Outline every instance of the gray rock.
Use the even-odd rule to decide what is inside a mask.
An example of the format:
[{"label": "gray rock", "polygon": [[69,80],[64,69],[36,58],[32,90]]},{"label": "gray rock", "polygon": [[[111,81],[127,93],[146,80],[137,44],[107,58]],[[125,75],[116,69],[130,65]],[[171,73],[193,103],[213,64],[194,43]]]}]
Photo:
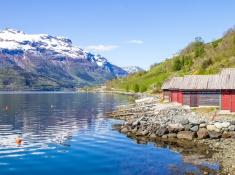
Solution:
[{"label": "gray rock", "polygon": [[216,128],[220,129],[229,127],[230,125],[230,123],[228,122],[217,122],[214,124]]},{"label": "gray rock", "polygon": [[208,132],[206,128],[200,128],[197,132],[198,139],[204,139],[208,137]]},{"label": "gray rock", "polygon": [[122,128],[120,132],[126,134],[128,131],[127,127],[123,127],[125,128]]},{"label": "gray rock", "polygon": [[198,125],[194,125],[196,126],[193,126],[190,130],[194,132],[197,132],[199,128]]},{"label": "gray rock", "polygon": [[191,131],[189,130],[193,127],[192,126],[191,124],[187,124],[185,125],[184,126],[184,127],[186,131]]},{"label": "gray rock", "polygon": [[231,125],[235,125],[235,120],[233,120],[231,121],[230,122]]},{"label": "gray rock", "polygon": [[217,128],[215,125],[209,124],[211,125],[207,125],[207,130],[210,131],[220,132],[221,129]]},{"label": "gray rock", "polygon": [[177,134],[175,133],[169,133],[168,136],[168,138],[176,138],[177,136]]},{"label": "gray rock", "polygon": [[168,133],[168,129],[165,127],[161,127],[156,131],[156,135],[161,136],[162,136]]},{"label": "gray rock", "polygon": [[141,117],[132,123],[132,126],[136,126],[140,124],[140,121],[145,117],[143,116]]},{"label": "gray rock", "polygon": [[228,128],[229,131],[235,131],[235,125],[230,125]]},{"label": "gray rock", "polygon": [[143,136],[147,135],[149,132],[147,129],[142,131],[139,133]]},{"label": "gray rock", "polygon": [[191,117],[193,118],[189,118],[189,123],[193,124],[194,125],[198,125],[202,123],[202,120],[201,122],[198,118],[194,117]]},{"label": "gray rock", "polygon": [[156,139],[157,135],[153,133],[148,137],[151,139]]},{"label": "gray rock", "polygon": [[192,140],[195,136],[195,133],[190,131],[181,131],[177,133],[177,138],[180,139]]},{"label": "gray rock", "polygon": [[180,124],[185,125],[189,123],[189,120],[187,119],[181,119],[179,122]]},{"label": "gray rock", "polygon": [[169,124],[168,127],[169,132],[178,132],[184,130],[184,128],[182,124],[178,123],[174,124]]},{"label": "gray rock", "polygon": [[209,137],[212,139],[216,139],[221,137],[223,135],[219,132],[213,131],[208,131]]},{"label": "gray rock", "polygon": [[198,126],[201,128],[205,128],[206,127],[206,123],[202,123]]}]

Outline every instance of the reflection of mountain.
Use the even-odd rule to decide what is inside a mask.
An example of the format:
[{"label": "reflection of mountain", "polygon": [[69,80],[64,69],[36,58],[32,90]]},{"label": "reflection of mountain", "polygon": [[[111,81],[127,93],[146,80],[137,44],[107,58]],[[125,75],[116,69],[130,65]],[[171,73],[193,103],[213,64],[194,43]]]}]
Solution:
[{"label": "reflection of mountain", "polygon": [[[109,111],[116,105],[117,98],[121,98],[123,97],[112,95],[101,95],[66,93],[48,94],[16,94],[12,95],[8,94],[4,94],[0,95],[0,134],[1,136],[0,147],[9,147],[13,148],[18,146],[15,143],[15,138],[19,135],[23,137],[24,142],[23,147],[40,146],[38,147],[46,146],[51,143],[55,143],[64,144],[65,141],[71,138],[74,133],[80,132],[85,133],[96,127],[99,127],[99,120],[96,120],[96,116],[102,116],[104,111]],[[4,109],[7,105],[9,110]]]}]

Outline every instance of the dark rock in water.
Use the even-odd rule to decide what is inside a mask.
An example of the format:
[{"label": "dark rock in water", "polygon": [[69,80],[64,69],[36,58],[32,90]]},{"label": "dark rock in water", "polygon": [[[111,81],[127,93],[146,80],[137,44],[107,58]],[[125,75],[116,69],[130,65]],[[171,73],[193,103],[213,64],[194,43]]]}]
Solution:
[{"label": "dark rock in water", "polygon": [[190,131],[181,131],[177,133],[177,138],[180,139],[193,140],[193,139],[195,135],[195,133]]},{"label": "dark rock in water", "polygon": [[161,127],[156,131],[156,135],[161,136],[162,136],[168,133],[168,129],[165,127]]},{"label": "dark rock in water", "polygon": [[196,132],[198,131],[199,127],[200,126],[196,125],[191,128],[190,129],[191,131]]},{"label": "dark rock in water", "polygon": [[197,132],[198,139],[204,139],[208,137],[208,132],[206,128],[200,128]]},{"label": "dark rock in water", "polygon": [[210,138],[212,139],[216,139],[221,137],[222,134],[219,132],[213,131],[209,131],[208,133]]}]

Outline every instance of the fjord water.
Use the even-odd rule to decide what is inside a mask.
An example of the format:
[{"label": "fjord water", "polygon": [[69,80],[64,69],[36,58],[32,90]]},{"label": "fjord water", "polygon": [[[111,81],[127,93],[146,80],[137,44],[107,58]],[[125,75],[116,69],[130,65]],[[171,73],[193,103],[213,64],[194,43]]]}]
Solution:
[{"label": "fjord water", "polygon": [[[11,94],[0,94],[0,174],[5,175],[24,174],[22,175],[53,174],[59,175],[64,174],[98,175],[135,174],[183,174],[186,172],[200,173],[199,168],[191,164],[184,162],[182,157],[179,153],[171,151],[170,149],[157,147],[153,144],[138,144],[133,140],[123,135],[112,129],[112,125],[120,121],[108,119],[104,116],[104,113],[112,110],[119,105],[128,104],[131,97],[122,95],[79,93],[15,93]],[[23,141],[22,145],[18,146],[15,141],[18,136],[22,137]]]}]

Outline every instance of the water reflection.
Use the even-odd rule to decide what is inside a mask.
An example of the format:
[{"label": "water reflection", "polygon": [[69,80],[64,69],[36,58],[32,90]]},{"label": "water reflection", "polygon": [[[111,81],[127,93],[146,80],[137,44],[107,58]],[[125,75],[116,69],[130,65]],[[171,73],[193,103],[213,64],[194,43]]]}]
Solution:
[{"label": "water reflection", "polygon": [[[20,147],[16,144],[15,140],[19,135],[23,140],[22,148],[33,147],[47,147],[48,143],[53,143],[65,145],[66,140],[71,139],[72,135],[77,132],[88,132],[97,117],[103,117],[104,111],[109,111],[115,107],[115,101],[125,101],[116,99],[123,96],[108,96],[103,94],[93,95],[88,93],[78,94],[71,93],[71,94],[64,93],[56,94],[50,94],[46,93],[44,94],[38,93],[40,94],[0,94],[0,131],[1,135],[0,148],[0,155],[5,150],[1,148],[15,148]],[[108,100],[108,103],[104,102]],[[101,128],[98,125],[97,128]]]}]

